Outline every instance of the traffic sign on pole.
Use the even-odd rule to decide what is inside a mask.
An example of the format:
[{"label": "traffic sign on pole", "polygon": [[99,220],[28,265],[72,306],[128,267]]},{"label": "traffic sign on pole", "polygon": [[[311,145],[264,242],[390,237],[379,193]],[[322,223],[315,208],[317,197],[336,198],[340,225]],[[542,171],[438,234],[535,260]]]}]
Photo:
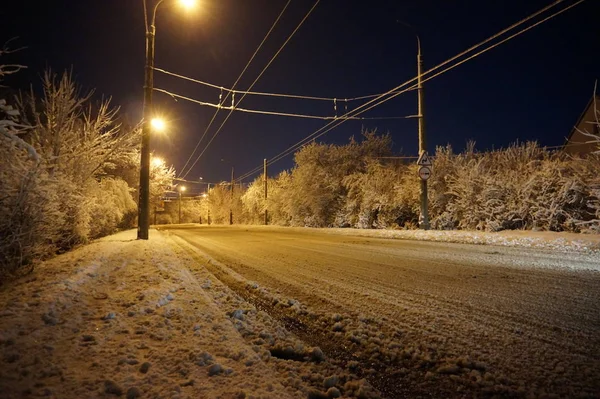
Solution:
[{"label": "traffic sign on pole", "polygon": [[418,174],[421,179],[425,181],[429,179],[431,175],[431,170],[429,167],[425,166],[421,166],[418,171]]},{"label": "traffic sign on pole", "polygon": [[431,160],[428,155],[426,151],[423,151],[419,157],[417,163],[420,166],[424,166],[428,167],[432,166],[432,164]]}]

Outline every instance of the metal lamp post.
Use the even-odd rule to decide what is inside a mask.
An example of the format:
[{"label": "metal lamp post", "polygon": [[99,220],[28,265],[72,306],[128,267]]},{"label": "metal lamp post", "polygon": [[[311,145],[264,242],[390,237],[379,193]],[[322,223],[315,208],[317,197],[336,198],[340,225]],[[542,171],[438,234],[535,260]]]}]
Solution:
[{"label": "metal lamp post", "polygon": [[[149,235],[149,208],[150,186],[149,182],[150,174],[150,130],[151,132],[150,120],[152,112],[153,75],[155,48],[155,26],[156,14],[158,7],[166,0],[159,0],[153,8],[149,26],[147,19],[145,20],[146,26],[146,45],[145,68],[144,91],[142,128],[141,151],[140,181],[138,211],[138,221],[137,238],[147,240]],[[191,0],[179,0],[184,7],[192,7],[195,3]],[[143,1],[145,11],[147,8],[146,0]]]}]

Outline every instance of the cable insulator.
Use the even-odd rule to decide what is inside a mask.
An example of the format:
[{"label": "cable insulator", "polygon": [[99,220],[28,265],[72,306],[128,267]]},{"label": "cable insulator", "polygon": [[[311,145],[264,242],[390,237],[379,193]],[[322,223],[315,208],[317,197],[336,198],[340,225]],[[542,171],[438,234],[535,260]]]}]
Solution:
[{"label": "cable insulator", "polygon": [[334,112],[336,119],[337,117],[337,99],[334,98]]}]

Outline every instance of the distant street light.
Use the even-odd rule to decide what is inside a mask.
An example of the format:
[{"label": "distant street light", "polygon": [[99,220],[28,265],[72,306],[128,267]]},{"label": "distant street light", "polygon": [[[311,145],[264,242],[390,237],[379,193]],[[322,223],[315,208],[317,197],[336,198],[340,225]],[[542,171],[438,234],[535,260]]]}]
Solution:
[{"label": "distant street light", "polygon": [[[149,233],[149,228],[150,172],[150,133],[151,127],[150,120],[153,114],[152,103],[153,79],[154,57],[155,31],[156,13],[159,5],[166,1],[171,2],[175,0],[159,0],[155,5],[151,14],[150,24],[148,24],[147,16],[145,21],[146,27],[146,54],[143,110],[142,131],[141,154],[140,181],[138,211],[138,222],[137,239],[148,239]],[[196,0],[178,0],[182,7],[189,9],[195,6]],[[143,0],[144,10],[147,10],[147,1]],[[154,123],[152,123],[152,128],[155,128]]]}]

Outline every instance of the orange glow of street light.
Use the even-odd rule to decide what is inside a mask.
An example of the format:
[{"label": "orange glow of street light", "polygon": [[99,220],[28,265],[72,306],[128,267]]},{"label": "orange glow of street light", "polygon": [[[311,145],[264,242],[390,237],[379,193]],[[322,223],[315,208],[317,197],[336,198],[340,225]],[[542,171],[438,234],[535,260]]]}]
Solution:
[{"label": "orange glow of street light", "polygon": [[180,5],[184,8],[190,10],[196,7],[197,3],[197,1],[195,0],[179,0]]},{"label": "orange glow of street light", "polygon": [[152,160],[152,165],[155,167],[161,167],[164,165],[165,161],[161,158],[157,157],[153,157]]},{"label": "orange glow of street light", "polygon": [[186,187],[184,186],[182,186],[178,189],[182,192],[186,190]]},{"label": "orange glow of street light", "polygon": [[153,118],[151,121],[151,125],[153,130],[158,132],[162,132],[165,131],[166,127],[166,124],[164,120],[160,118]]}]

